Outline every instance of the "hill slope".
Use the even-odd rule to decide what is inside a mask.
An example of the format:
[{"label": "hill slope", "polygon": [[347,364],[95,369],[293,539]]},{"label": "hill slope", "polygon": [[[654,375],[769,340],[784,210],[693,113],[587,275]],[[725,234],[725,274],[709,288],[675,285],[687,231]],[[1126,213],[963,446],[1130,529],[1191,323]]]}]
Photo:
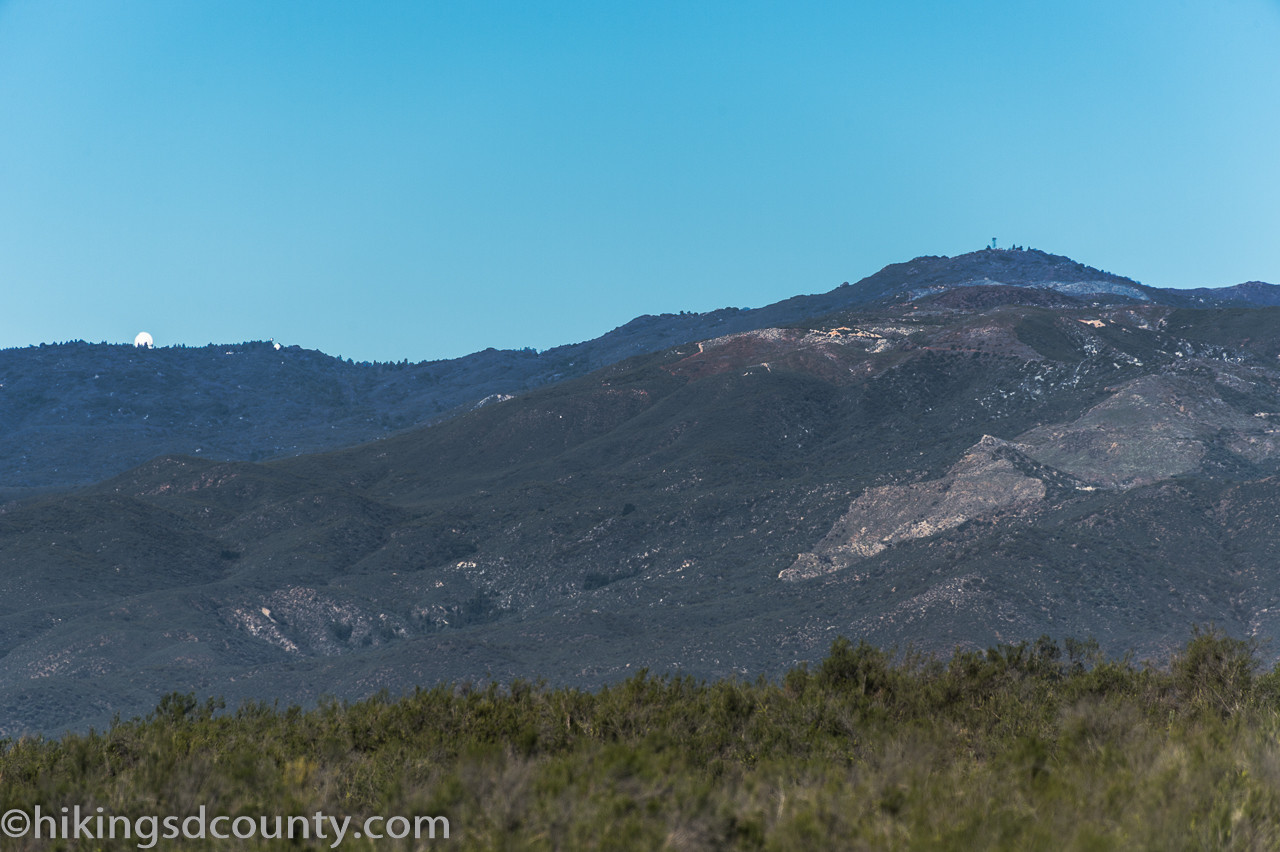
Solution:
[{"label": "hill slope", "polygon": [[937,294],[676,346],[360,447],[257,464],[168,455],[72,495],[43,497],[0,508],[0,733],[88,724],[144,710],[171,689],[302,701],[452,679],[531,676],[584,686],[612,681],[641,666],[705,676],[770,673],[822,653],[836,634],[939,652],[1035,637],[1096,635],[1106,650],[1163,658],[1194,622],[1215,622],[1235,634],[1274,635],[1280,585],[1274,580],[1280,452],[1280,310],[1269,308],[1180,309],[1131,298],[1027,306],[1015,283],[993,305],[937,304]]}]

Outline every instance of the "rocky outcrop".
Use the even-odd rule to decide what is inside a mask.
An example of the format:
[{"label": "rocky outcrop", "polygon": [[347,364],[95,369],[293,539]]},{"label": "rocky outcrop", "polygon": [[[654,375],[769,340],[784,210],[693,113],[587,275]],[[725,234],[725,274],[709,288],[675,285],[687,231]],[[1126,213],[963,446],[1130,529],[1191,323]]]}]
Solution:
[{"label": "rocky outcrop", "polygon": [[1017,451],[999,438],[985,436],[940,479],[900,486],[884,486],[865,490],[811,552],[801,554],[791,566],[778,574],[782,580],[800,580],[832,572],[878,553],[896,543],[929,537],[979,517],[988,517],[1025,507],[1045,499],[1046,485],[1041,479],[1022,473],[1009,456]]}]

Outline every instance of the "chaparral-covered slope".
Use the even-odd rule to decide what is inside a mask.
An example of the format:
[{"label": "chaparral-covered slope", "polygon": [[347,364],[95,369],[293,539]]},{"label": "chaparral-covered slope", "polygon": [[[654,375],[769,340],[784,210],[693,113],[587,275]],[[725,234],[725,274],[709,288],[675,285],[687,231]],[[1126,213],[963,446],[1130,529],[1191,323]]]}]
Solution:
[{"label": "chaparral-covered slope", "polygon": [[770,674],[819,654],[840,634],[936,652],[1028,638],[1096,635],[1106,649],[1160,659],[1185,639],[1191,623],[1213,621],[1237,635],[1273,636],[1280,599],[1276,572],[1280,453],[1280,310],[1269,308],[1180,309],[1123,296],[1090,299],[1006,283],[984,286],[978,305],[931,293],[779,327],[735,333],[646,355],[427,427],[341,451],[258,464],[167,455],[91,488],[0,506],[0,733],[90,724],[146,710],[167,690],[303,701],[453,679],[534,677],[593,686],[643,667],[706,676]]}]

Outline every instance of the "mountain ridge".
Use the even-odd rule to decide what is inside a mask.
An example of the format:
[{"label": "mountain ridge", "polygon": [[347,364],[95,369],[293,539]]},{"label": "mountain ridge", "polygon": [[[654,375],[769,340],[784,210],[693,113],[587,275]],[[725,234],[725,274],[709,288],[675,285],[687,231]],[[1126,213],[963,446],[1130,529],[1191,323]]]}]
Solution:
[{"label": "mountain ridge", "polygon": [[1015,300],[1045,303],[1047,291],[1061,305],[1098,301],[1142,301],[1179,306],[1280,305],[1280,287],[1254,282],[1224,288],[1181,291],[1153,288],[1035,249],[985,250],[952,257],[926,256],[888,266],[856,283],[818,294],[797,296],[758,308],[639,316],[595,339],[542,351],[489,349],[446,361],[358,364],[295,346],[278,349],[266,342],[139,350],[125,345],[73,343],[0,350],[0,498],[94,482],[165,452],[195,453],[221,459],[263,460],[355,444],[452,417],[474,406],[586,373],[630,357],[725,334],[802,323],[847,309],[916,303],[923,308],[955,309]]}]

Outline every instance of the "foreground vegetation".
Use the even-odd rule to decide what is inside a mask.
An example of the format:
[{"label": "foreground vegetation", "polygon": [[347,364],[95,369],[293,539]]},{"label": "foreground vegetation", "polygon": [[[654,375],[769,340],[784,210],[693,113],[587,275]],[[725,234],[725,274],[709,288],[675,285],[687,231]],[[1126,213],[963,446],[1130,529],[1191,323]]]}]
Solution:
[{"label": "foreground vegetation", "polygon": [[[228,814],[445,815],[451,838],[414,842],[346,838],[340,848],[795,850],[844,849],[1280,849],[1280,670],[1259,675],[1254,646],[1212,631],[1196,632],[1167,671],[1100,658],[1092,643],[1041,641],[956,655],[946,662],[896,657],[868,645],[838,640],[820,666],[794,669],[779,682],[699,681],[641,675],[594,693],[517,683],[501,688],[441,687],[351,704],[327,703],[309,711],[250,704],[232,712],[189,696],[169,695],[148,718],[114,724],[107,732],[5,742],[0,759],[0,799],[6,809],[102,808],[108,814]],[[328,848],[331,841],[159,841],[155,848]],[[138,840],[48,843],[29,840],[2,842],[4,849],[134,849]]]}]

